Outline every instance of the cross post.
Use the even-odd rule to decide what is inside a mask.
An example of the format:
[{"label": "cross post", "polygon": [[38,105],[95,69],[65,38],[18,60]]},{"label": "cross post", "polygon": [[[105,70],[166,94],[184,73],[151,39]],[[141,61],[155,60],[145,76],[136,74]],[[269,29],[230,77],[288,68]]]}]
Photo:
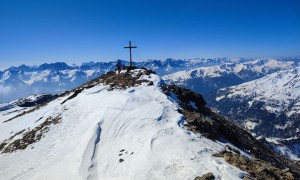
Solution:
[{"label": "cross post", "polygon": [[137,48],[137,46],[131,46],[131,41],[129,41],[129,46],[123,48],[129,48],[130,54],[130,68],[132,65],[132,53],[131,49],[133,48]]}]

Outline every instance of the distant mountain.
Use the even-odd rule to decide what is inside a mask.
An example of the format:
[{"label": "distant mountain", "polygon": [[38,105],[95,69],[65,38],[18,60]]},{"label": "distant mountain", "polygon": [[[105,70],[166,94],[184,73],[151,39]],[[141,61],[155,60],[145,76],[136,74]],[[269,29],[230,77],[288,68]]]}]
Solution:
[{"label": "distant mountain", "polygon": [[[43,64],[39,66],[30,66],[22,65],[18,67],[11,67],[3,71],[0,71],[0,103],[6,102],[29,95],[39,93],[56,94],[76,87],[83,83],[95,78],[102,74],[114,69],[116,62],[88,62],[78,66],[74,65],[70,66],[62,62],[47,64]],[[209,66],[223,63],[233,61],[225,58],[218,58],[214,59],[201,59],[179,60],[172,59],[160,60],[151,60],[144,62],[134,62],[134,66],[144,67],[155,70],[158,74],[162,75],[172,73],[181,70],[205,66]],[[129,63],[125,61],[121,62],[125,65]],[[246,59],[239,59],[242,61],[246,61]]]},{"label": "distant mountain", "polygon": [[[143,62],[134,62],[135,66],[148,68],[156,71],[157,74],[162,76],[180,71],[190,71],[190,77],[184,82],[178,81],[170,76],[170,80],[166,79],[169,82],[173,82],[184,85],[188,88],[200,93],[206,93],[219,88],[235,85],[254,79],[261,77],[267,74],[278,70],[290,68],[299,62],[299,58],[290,58],[272,59],[266,58],[257,60],[245,58],[233,59],[224,58],[204,59],[202,58],[177,60],[169,58],[165,60],[150,60]],[[108,62],[90,62],[84,63],[80,66],[74,65],[69,65],[63,62],[60,62],[48,64],[46,63],[39,66],[30,66],[22,65],[18,67],[12,67],[0,72],[0,103],[6,102],[34,94],[38,93],[55,94],[74,88],[81,84],[97,77],[115,68],[116,61]],[[186,76],[185,73],[178,73],[177,76],[182,77]],[[121,62],[125,65],[129,64],[126,60]],[[203,68],[200,70],[195,68]],[[191,69],[196,69],[191,71]]]},{"label": "distant mountain", "polygon": [[203,94],[208,94],[216,91],[221,88],[227,87],[240,84],[246,82],[256,79],[260,78],[268,74],[281,70],[287,69],[298,66],[299,62],[295,61],[285,61],[274,59],[260,59],[251,61],[224,63],[220,65],[207,67],[202,67],[185,71],[181,71],[171,74],[163,76],[163,78],[166,82],[176,84],[190,89],[196,92]]},{"label": "distant mountain", "polygon": [[[242,125],[257,136],[262,136],[268,138],[277,138],[276,144],[281,144],[281,147],[285,146],[290,147],[293,153],[295,153],[298,159],[300,159],[300,100],[300,67],[294,67],[294,68],[273,73],[262,78],[238,85],[222,89],[219,90],[215,96],[215,101],[210,104],[215,107],[223,114],[233,119],[238,123]],[[292,141],[295,144],[291,145]]]}]

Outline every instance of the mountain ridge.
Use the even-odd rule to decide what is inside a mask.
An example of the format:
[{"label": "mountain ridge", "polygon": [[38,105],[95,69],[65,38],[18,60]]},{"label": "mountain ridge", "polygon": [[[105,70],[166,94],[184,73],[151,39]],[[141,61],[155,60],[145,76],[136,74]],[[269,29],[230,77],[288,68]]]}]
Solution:
[{"label": "mountain ridge", "polygon": [[[150,178],[159,179],[163,177],[184,178],[191,179],[209,172],[219,178],[237,179],[250,177],[281,177],[296,178],[300,175],[296,167],[292,162],[269,149],[267,153],[273,153],[265,157],[272,165],[270,166],[265,163],[260,164],[261,172],[254,169],[243,169],[241,163],[236,164],[242,171],[233,166],[236,162],[235,158],[248,162],[248,166],[259,163],[250,156],[260,157],[253,152],[260,152],[261,148],[266,148],[249,134],[236,126],[205,108],[205,102],[202,97],[188,90],[175,86],[165,86],[161,79],[151,71],[143,69],[136,69],[128,72],[124,71],[120,74],[112,71],[61,95],[55,99],[33,110],[29,108],[29,112],[19,116],[20,111],[14,112],[12,108],[9,115],[2,115],[0,128],[4,130],[0,132],[1,141],[5,140],[0,146],[5,153],[0,154],[1,167],[0,176],[20,178],[45,179],[49,178],[62,179],[66,177],[74,179],[82,178],[93,179],[112,177],[119,178]],[[209,122],[219,123],[223,131],[218,130],[217,140],[210,140],[201,129],[201,124],[210,127]],[[11,170],[8,165],[17,159],[20,162]],[[188,123],[195,131],[189,131],[183,123]],[[219,141],[220,137],[226,138],[232,143]],[[36,166],[35,158],[39,158],[40,165]],[[195,114],[189,117],[184,111]],[[10,121],[4,122],[8,117],[13,117]],[[247,146],[252,150],[246,152]],[[250,137],[252,143],[247,143]],[[64,173],[60,170],[63,165]],[[11,134],[12,127],[15,134]],[[28,159],[30,153],[32,160]],[[261,155],[267,152],[261,151]],[[291,169],[285,169],[286,165]],[[274,171],[273,175],[268,173]],[[249,175],[243,171],[248,171]]]},{"label": "mountain ridge", "polygon": [[[276,72],[261,78],[235,86],[229,87],[224,89],[220,89],[214,97],[216,97],[215,101],[210,104],[215,107],[223,114],[231,118],[259,137],[261,136],[278,145],[277,149],[288,156],[297,159],[300,157],[299,151],[300,143],[292,139],[294,138],[299,139],[299,122],[300,112],[299,103],[300,93],[299,95],[300,80],[299,76],[300,68],[296,67],[291,69]],[[288,150],[285,153],[284,147]]]}]

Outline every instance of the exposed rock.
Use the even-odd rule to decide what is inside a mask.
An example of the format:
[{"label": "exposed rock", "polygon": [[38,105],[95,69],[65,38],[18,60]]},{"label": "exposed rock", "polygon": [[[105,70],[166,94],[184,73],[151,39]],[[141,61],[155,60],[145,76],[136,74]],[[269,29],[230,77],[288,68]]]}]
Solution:
[{"label": "exposed rock", "polygon": [[[1,150],[3,149],[2,153],[9,153],[13,152],[17,150],[26,149],[29,145],[41,140],[43,133],[47,132],[50,125],[53,124],[58,124],[62,117],[58,116],[54,118],[50,117],[46,119],[43,123],[33,129],[28,131],[23,134],[22,133],[26,130],[23,130],[17,133],[8,139],[4,141],[5,142],[0,145],[1,147],[0,151]],[[11,140],[19,134],[22,134],[22,138],[14,140],[15,141],[10,142]]]},{"label": "exposed rock", "polygon": [[82,88],[80,89],[76,89],[73,94],[61,103],[62,104],[63,104],[67,101],[74,98],[80,93],[81,93],[83,89]]},{"label": "exposed rock", "polygon": [[[41,108],[42,107],[46,106],[50,101],[46,101],[44,102],[33,107],[33,108],[26,111],[21,112],[23,113],[18,114],[15,116],[4,121],[3,122],[3,123],[8,122],[17,118],[23,116],[36,110]],[[57,97],[56,95],[55,98]]]},{"label": "exposed rock", "polygon": [[[41,94],[39,95],[32,95],[34,96],[34,100],[33,100],[29,98],[23,98],[13,102],[13,104],[14,104],[21,107],[30,107],[39,105],[53,100],[59,96],[57,95],[45,94]],[[30,97],[32,97],[31,95]]]},{"label": "exposed rock", "polygon": [[[223,157],[225,160],[227,162],[250,174],[250,176],[254,177],[254,178],[263,180],[264,179],[280,179],[291,180],[295,179],[292,172],[290,172],[289,168],[281,169],[273,166],[272,164],[262,160],[254,158],[249,158],[243,155],[234,153],[233,151],[229,151],[225,150],[217,154],[214,154],[215,157]],[[251,179],[251,177],[246,177],[243,179]]]},{"label": "exposed rock", "polygon": [[[180,101],[180,105],[185,109],[189,111],[198,111],[202,112],[201,110],[205,107],[206,103],[202,95],[200,95],[188,89],[182,88],[178,86],[174,85],[169,85],[167,86],[162,86],[161,88],[164,92],[165,94],[170,95],[170,93],[174,93]],[[196,110],[191,104],[191,102],[194,103],[197,108]]]},{"label": "exposed rock", "polygon": [[[116,74],[113,76],[107,79],[104,79],[104,83],[109,84],[113,89],[118,88],[125,89],[129,87],[133,87],[139,85],[144,82],[148,82],[149,85],[150,81],[146,80],[140,80],[140,78],[141,76],[146,74],[147,72],[148,71],[139,70],[141,71],[136,74],[135,74],[131,71],[126,72],[124,73]],[[152,83],[153,85],[153,82]]]},{"label": "exposed rock", "polygon": [[122,73],[118,74],[114,71],[110,71],[104,74],[99,77],[94,79],[91,81],[86,83],[79,87],[84,88],[90,88],[96,85],[97,84],[101,84],[101,83],[105,84],[110,85],[110,86],[109,90],[118,89],[125,89],[129,87],[132,87],[137,86],[144,82],[148,83],[149,86],[153,85],[153,82],[145,79],[140,79],[141,75],[146,75],[155,74],[155,72],[151,70],[147,70],[146,68],[140,68],[138,72],[133,70],[137,69],[138,68],[133,66],[131,67],[127,67],[127,71]]},{"label": "exposed rock", "polygon": [[218,131],[220,126],[219,122],[218,122],[203,115],[198,113],[185,110],[184,111],[183,109],[182,114],[185,115],[187,124],[185,125],[189,128],[188,129],[194,132],[201,132],[205,137],[213,139],[217,139],[219,138],[219,134]]},{"label": "exposed rock", "polygon": [[204,175],[200,177],[197,177],[193,180],[215,180],[215,176],[211,173],[206,173],[208,174],[204,174]]}]

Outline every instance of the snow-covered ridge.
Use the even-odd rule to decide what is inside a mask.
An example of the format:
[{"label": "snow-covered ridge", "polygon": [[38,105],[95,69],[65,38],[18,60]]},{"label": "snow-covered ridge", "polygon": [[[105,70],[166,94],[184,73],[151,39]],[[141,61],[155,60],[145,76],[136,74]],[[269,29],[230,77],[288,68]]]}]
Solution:
[{"label": "snow-covered ridge", "polygon": [[[196,135],[188,132],[177,123],[182,120],[182,115],[177,112],[178,105],[169,99],[158,87],[159,77],[154,74],[142,76],[143,79],[150,79],[154,81],[153,85],[143,84],[123,90],[109,90],[109,85],[101,84],[84,90],[75,97],[61,104],[73,94],[58,98],[33,112],[3,123],[7,118],[20,113],[16,111],[6,115],[4,111],[0,117],[0,142],[7,142],[4,149],[13,145],[9,145],[22,137],[22,133],[34,130],[50,118],[59,117],[59,122],[55,124],[50,124],[43,130],[36,131],[36,135],[41,134],[41,139],[21,150],[17,150],[12,153],[0,154],[0,179],[106,179],[110,178],[119,179],[162,179],[166,178],[179,179],[191,179],[209,172],[213,172],[215,176],[226,179],[237,179],[245,173],[227,163],[222,159],[210,156],[224,148],[224,144],[214,142],[205,138],[200,138]],[[22,132],[9,140],[11,136],[18,132]]]}]

